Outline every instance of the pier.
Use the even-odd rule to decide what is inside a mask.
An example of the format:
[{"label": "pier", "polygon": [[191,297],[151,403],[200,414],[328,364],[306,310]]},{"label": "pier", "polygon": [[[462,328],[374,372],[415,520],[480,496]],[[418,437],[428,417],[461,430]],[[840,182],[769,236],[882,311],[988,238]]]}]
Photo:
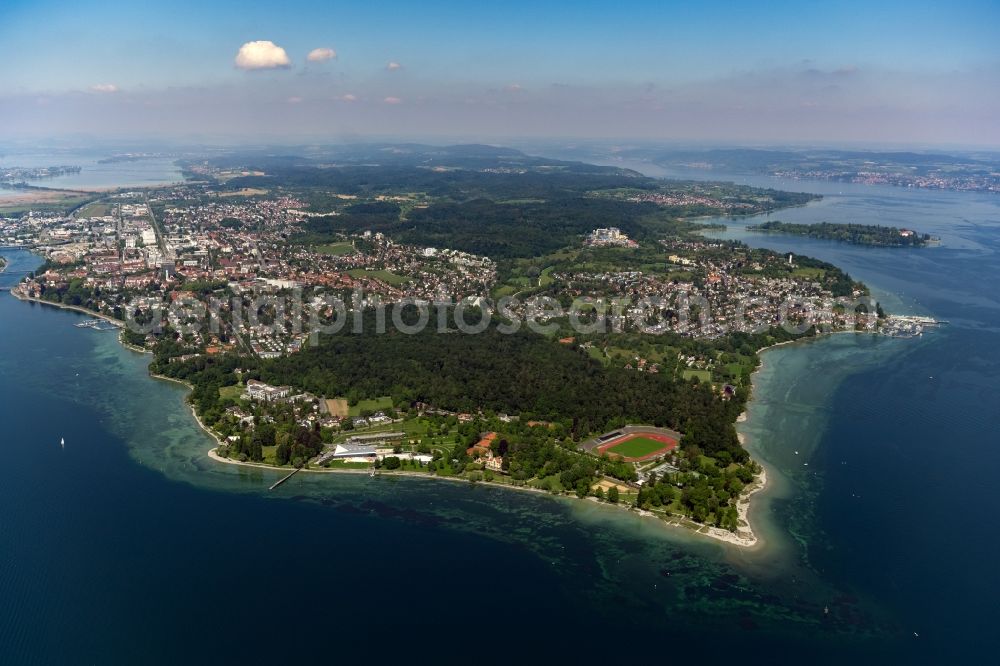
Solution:
[{"label": "pier", "polygon": [[270,486],[268,490],[273,490],[280,486],[297,473],[302,469],[300,468],[296,468],[285,476]]}]

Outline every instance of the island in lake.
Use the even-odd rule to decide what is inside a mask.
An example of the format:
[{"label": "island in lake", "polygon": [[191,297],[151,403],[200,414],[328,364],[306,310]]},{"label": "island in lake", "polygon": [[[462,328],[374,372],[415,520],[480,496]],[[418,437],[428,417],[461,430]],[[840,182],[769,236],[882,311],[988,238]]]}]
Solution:
[{"label": "island in lake", "polygon": [[876,225],[867,225],[847,223],[834,223],[826,222],[811,224],[788,223],[780,221],[770,221],[762,224],[747,226],[747,231],[770,233],[777,233],[840,241],[854,244],[883,247],[920,247],[939,242],[928,234],[914,231],[909,229]]}]

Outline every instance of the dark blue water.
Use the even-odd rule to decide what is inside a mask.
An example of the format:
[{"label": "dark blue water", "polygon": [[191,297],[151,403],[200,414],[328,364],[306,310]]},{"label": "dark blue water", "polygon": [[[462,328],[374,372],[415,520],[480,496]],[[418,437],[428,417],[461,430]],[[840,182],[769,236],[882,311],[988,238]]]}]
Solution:
[{"label": "dark blue water", "polygon": [[[887,657],[922,662],[985,657],[998,647],[992,596],[999,583],[995,572],[998,453],[1000,287],[1000,207],[997,200],[961,194],[901,199],[894,191],[860,190],[781,216],[792,221],[815,215],[925,216],[909,225],[943,236],[944,247],[915,251],[873,250],[800,239],[747,238],[832,260],[878,287],[887,306],[948,318],[950,325],[914,341],[845,335],[768,352],[745,433],[774,478],[770,491],[755,504],[753,519],[767,543],[755,552],[740,551],[638,517],[586,503],[442,482],[301,475],[272,494],[273,473],[212,463],[203,456],[210,444],[183,406],[184,389],[145,377],[147,359],[122,349],[111,334],[73,328],[79,315],[0,296],[0,451],[6,468],[0,490],[0,660],[4,663],[213,663],[407,659],[428,662],[576,659],[598,660],[696,658],[706,661],[836,661]],[[38,261],[26,253],[9,253],[12,271],[28,269]]]},{"label": "dark blue water", "polygon": [[895,618],[921,647],[920,658],[944,660],[947,656],[983,657],[998,645],[995,628],[998,617],[992,592],[1000,587],[995,561],[1000,539],[995,527],[1000,503],[996,492],[1000,453],[1000,197],[825,184],[807,184],[827,195],[823,202],[800,209],[776,212],[772,218],[806,222],[845,220],[916,228],[942,237],[942,247],[898,251],[744,232],[743,226],[761,219],[726,221],[732,228],[722,236],[784,251],[801,252],[832,261],[878,288],[876,292],[892,310],[932,315],[950,323],[916,341],[886,341],[866,351],[864,338],[825,341],[783,353],[785,364],[802,364],[801,383],[823,386],[830,375],[841,375],[827,400],[810,400],[824,416],[809,473],[800,469],[797,477],[812,476],[812,494],[802,493],[815,509],[806,551],[811,564],[828,580],[842,580],[894,610]]}]

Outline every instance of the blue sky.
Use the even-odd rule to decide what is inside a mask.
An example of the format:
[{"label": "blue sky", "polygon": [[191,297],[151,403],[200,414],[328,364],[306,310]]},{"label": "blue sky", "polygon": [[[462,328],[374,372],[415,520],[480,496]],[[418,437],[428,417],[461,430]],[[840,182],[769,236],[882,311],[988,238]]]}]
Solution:
[{"label": "blue sky", "polygon": [[[892,141],[922,143],[1000,144],[1000,39],[1000,3],[847,2],[835,3],[635,2],[631,3],[285,2],[67,2],[6,0],[0,7],[0,37],[6,59],[0,78],[0,133],[23,136],[68,133],[185,135],[199,133],[320,138],[365,135],[570,136],[775,141]],[[233,63],[242,44],[264,39],[283,49],[289,66],[248,70]],[[306,54],[319,47],[336,50],[336,58],[310,63]]]}]

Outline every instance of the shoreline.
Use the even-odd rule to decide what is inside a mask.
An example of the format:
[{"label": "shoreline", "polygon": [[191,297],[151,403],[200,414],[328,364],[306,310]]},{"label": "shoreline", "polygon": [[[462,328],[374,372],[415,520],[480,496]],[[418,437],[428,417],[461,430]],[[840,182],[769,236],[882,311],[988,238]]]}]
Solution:
[{"label": "shoreline", "polygon": [[[697,523],[686,517],[672,514],[668,517],[627,504],[613,504],[591,496],[580,498],[566,493],[555,493],[534,487],[484,481],[472,481],[466,478],[442,476],[422,472],[404,471],[379,472],[376,476],[385,478],[402,477],[459,483],[469,485],[527,492],[568,501],[590,501],[603,507],[620,510],[645,518],[653,518],[666,527],[678,527],[705,537],[747,549],[760,547],[763,543],[749,527],[748,515],[751,496],[767,486],[766,472],[762,471],[737,502],[737,510],[742,521],[746,522],[748,529],[734,533],[710,525]],[[296,468],[278,467],[264,463],[235,460],[219,456],[213,447],[206,455],[217,463],[289,473]],[[370,475],[369,469],[327,469],[302,467],[300,473],[347,475]],[[206,428],[195,415],[201,427],[218,441],[218,437]],[[168,378],[157,377],[170,381],[181,382]]]},{"label": "shoreline", "polygon": [[[762,471],[741,494],[736,504],[739,520],[747,525],[745,529],[733,532],[709,525],[697,523],[683,516],[672,515],[668,518],[627,504],[612,504],[591,496],[580,498],[564,493],[554,493],[538,488],[444,476],[422,472],[404,471],[381,472],[375,476],[420,478],[430,480],[462,483],[472,486],[479,486],[529,492],[567,500],[580,499],[592,501],[602,506],[635,513],[642,517],[651,517],[668,527],[679,527],[722,542],[746,548],[758,547],[764,543],[755,533],[749,520],[750,497],[768,486],[766,474],[762,466]],[[204,424],[193,406],[188,403],[188,408],[199,427],[218,444],[206,452],[207,457],[217,463],[261,469],[284,473],[294,471],[294,467],[280,467],[264,463],[234,460],[217,455],[216,448],[226,445],[219,436]],[[337,469],[302,467],[300,473],[327,474],[369,475],[369,469]],[[149,376],[155,379],[180,384],[190,391],[194,388],[189,382],[149,372]],[[132,350],[138,353],[152,353],[147,350]]]},{"label": "shoreline", "polygon": [[[640,516],[655,518],[668,527],[680,527],[709,538],[743,548],[760,548],[764,542],[756,536],[749,518],[751,496],[765,489],[767,485],[766,471],[762,470],[735,501],[741,527],[735,533],[710,525],[697,523],[686,517],[673,515],[667,517],[626,504],[611,504],[592,497],[583,498],[605,506],[636,513]],[[529,487],[482,481],[475,482],[464,478],[448,477],[416,472],[392,472],[385,476],[421,478],[457,482],[530,492],[569,499],[574,497]],[[196,424],[216,442],[217,446],[210,449],[205,455],[215,462],[277,471],[289,471],[295,468],[279,467],[262,463],[244,462],[223,458],[215,453],[215,449],[226,444],[215,433],[202,422],[193,405],[186,403]],[[21,301],[33,302],[75,312],[104,320],[124,330],[124,323],[108,316],[82,307],[56,303],[25,295],[12,289],[12,294]],[[318,469],[303,467],[302,472],[330,474],[368,474],[368,470],[336,469]],[[194,387],[185,381],[149,372],[148,376],[154,379],[176,383],[191,391]],[[131,345],[123,341],[119,333],[118,343],[133,353],[152,354],[149,350]],[[785,341],[760,350],[758,353],[783,345],[804,340],[816,340],[821,335],[799,340]]]},{"label": "shoreline", "polygon": [[90,310],[81,306],[76,306],[53,302],[31,296],[27,296],[14,288],[9,291],[14,297],[21,301],[37,303],[50,306],[55,308],[72,311],[100,319],[109,323],[120,329],[124,329],[125,324],[119,320],[113,318],[104,314]]}]

